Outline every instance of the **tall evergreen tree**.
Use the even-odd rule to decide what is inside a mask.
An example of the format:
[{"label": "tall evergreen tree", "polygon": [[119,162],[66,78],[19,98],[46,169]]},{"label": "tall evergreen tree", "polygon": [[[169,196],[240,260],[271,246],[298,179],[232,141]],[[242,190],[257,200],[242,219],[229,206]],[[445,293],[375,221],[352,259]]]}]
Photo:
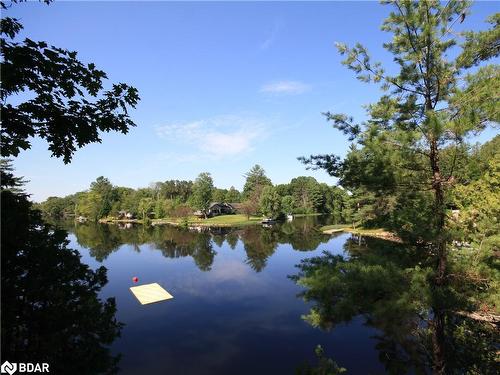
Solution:
[{"label": "tall evergreen tree", "polygon": [[[446,225],[447,216],[446,205],[450,189],[455,183],[454,170],[455,160],[445,170],[442,151],[445,147],[457,149],[469,134],[480,132],[489,124],[499,121],[498,92],[500,77],[498,65],[485,65],[485,61],[500,54],[500,14],[495,14],[489,20],[493,27],[486,31],[462,33],[458,38],[452,27],[466,21],[469,10],[469,2],[451,0],[445,3],[437,1],[406,1],[382,1],[393,8],[381,29],[393,34],[393,39],[383,45],[392,54],[398,72],[393,76],[379,63],[372,62],[366,48],[359,43],[352,47],[339,43],[337,47],[341,55],[345,56],[344,64],[362,81],[380,84],[384,93],[378,102],[367,107],[368,120],[359,124],[349,115],[326,112],[326,117],[333,125],[356,143],[344,160],[334,155],[318,155],[300,159],[312,167],[326,169],[331,175],[339,177],[342,184],[349,188],[363,188],[377,195],[397,195],[399,201],[398,228],[407,238],[430,247],[435,258],[435,272],[431,280],[437,290],[449,282],[448,259],[450,237]],[[432,322],[434,366],[435,373],[446,373],[444,324],[446,308],[443,303],[436,303]]]},{"label": "tall evergreen tree", "polygon": [[243,190],[243,196],[247,199],[253,194],[261,192],[264,186],[271,186],[272,184],[271,180],[266,176],[265,171],[260,165],[256,164],[251,168],[252,169],[243,176],[246,178],[245,184]]}]

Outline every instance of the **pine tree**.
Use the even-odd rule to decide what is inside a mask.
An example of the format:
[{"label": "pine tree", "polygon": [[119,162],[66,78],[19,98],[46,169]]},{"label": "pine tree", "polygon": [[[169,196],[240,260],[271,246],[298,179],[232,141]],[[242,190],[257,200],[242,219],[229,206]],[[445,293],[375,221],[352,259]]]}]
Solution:
[{"label": "pine tree", "polygon": [[[326,118],[355,143],[344,161],[334,155],[318,155],[300,159],[313,168],[322,168],[340,179],[341,184],[351,189],[363,188],[378,196],[393,195],[398,197],[399,205],[395,216],[400,228],[412,240],[429,246],[435,256],[435,274],[432,281],[436,288],[446,285],[448,279],[447,266],[450,237],[446,227],[446,206],[450,189],[455,184],[454,169],[457,160],[443,164],[443,148],[456,150],[469,134],[479,132],[493,122],[499,122],[498,91],[500,84],[499,65],[485,65],[485,61],[499,54],[500,46],[500,14],[493,15],[488,21],[494,26],[486,31],[457,34],[453,30],[454,26],[467,20],[470,3],[462,1],[449,1],[444,4],[437,1],[382,1],[393,8],[381,29],[393,33],[393,39],[383,45],[391,53],[398,69],[398,74],[390,75],[382,64],[372,62],[366,48],[358,43],[353,48],[338,42],[337,47],[341,55],[345,56],[344,64],[355,73],[359,80],[379,84],[384,92],[378,102],[367,107],[368,121],[357,124],[349,115],[326,112]],[[444,306],[434,309],[435,318],[432,322],[434,366],[435,373],[445,373],[445,361]]]}]

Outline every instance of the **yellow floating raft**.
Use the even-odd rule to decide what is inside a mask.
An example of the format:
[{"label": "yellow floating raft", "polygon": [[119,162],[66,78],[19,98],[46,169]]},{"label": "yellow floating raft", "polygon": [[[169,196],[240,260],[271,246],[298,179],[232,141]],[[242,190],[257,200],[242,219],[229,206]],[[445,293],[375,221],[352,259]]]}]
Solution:
[{"label": "yellow floating raft", "polygon": [[152,284],[147,284],[139,286],[134,287],[130,287],[130,290],[142,305],[149,304],[166,300],[174,298],[170,293],[169,293],[157,283],[150,283]]}]

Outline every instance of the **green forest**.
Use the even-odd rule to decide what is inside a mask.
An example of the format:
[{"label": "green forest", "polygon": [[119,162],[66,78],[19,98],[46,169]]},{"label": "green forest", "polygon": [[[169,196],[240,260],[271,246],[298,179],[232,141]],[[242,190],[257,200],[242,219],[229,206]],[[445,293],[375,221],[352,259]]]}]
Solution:
[{"label": "green forest", "polygon": [[106,178],[101,176],[91,183],[88,190],[63,197],[50,197],[38,206],[45,215],[52,218],[84,217],[92,221],[108,217],[118,218],[120,211],[125,211],[140,219],[150,218],[177,218],[191,215],[195,210],[206,211],[212,202],[239,203],[239,212],[249,216],[261,215],[276,218],[285,214],[331,214],[339,224],[350,221],[350,196],[347,191],[339,187],[317,182],[313,177],[301,176],[293,179],[287,184],[273,185],[261,166],[256,165],[245,174],[246,180],[242,193],[233,187],[229,189],[220,189],[215,187],[210,173],[201,173],[195,181],[185,181],[173,180],[151,183],[149,187],[137,189],[115,186]]}]

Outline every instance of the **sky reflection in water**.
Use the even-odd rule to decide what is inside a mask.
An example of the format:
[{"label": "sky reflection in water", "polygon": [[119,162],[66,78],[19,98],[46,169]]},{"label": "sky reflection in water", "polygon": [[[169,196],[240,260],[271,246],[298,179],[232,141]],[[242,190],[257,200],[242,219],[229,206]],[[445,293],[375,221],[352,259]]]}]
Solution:
[{"label": "sky reflection in water", "polygon": [[[147,229],[140,227],[120,229],[116,226],[107,227],[86,225],[70,228],[70,247],[78,249],[82,255],[82,261],[94,268],[103,265],[108,268],[108,283],[101,292],[102,297],[116,296],[117,319],[125,324],[121,337],[114,342],[113,351],[123,354],[119,366],[123,374],[147,373],[218,374],[230,373],[249,374],[290,374],[305,361],[314,362],[314,347],[319,344],[342,366],[348,368],[350,373],[383,373],[383,367],[378,360],[373,337],[378,331],[363,325],[363,319],[356,319],[329,332],[313,328],[301,319],[301,315],[307,313],[309,307],[296,295],[302,290],[286,276],[297,273],[295,265],[305,258],[320,255],[325,249],[335,254],[344,254],[343,245],[350,235],[344,234],[334,237],[326,236],[313,229],[319,224],[316,218],[305,218],[271,228],[251,227],[214,234],[185,231],[170,227]],[[139,285],[157,281],[174,296],[173,300],[142,307],[129,290],[134,276],[139,278]]]}]

